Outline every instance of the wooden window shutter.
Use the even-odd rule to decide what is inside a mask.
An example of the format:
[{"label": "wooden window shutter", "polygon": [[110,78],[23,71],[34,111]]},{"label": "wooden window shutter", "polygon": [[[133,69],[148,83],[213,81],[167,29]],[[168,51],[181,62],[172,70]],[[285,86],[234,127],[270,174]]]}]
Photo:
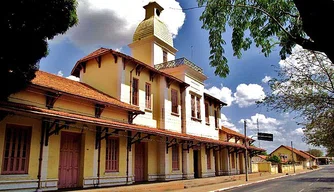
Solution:
[{"label": "wooden window shutter", "polygon": [[106,140],[106,172],[117,172],[119,169],[119,140],[120,139],[111,137]]},{"label": "wooden window shutter", "polygon": [[31,127],[15,125],[7,125],[6,129],[4,150],[2,170],[2,174],[28,174],[29,158],[30,153],[31,131]]}]

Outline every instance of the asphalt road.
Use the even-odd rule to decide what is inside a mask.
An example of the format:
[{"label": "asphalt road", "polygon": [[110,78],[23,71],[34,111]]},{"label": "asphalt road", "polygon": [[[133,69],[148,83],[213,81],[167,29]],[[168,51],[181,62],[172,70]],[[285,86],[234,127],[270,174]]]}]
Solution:
[{"label": "asphalt road", "polygon": [[327,166],[322,166],[323,168],[319,170],[307,173],[289,176],[281,178],[253,184],[228,190],[226,191],[245,192],[330,192],[334,192],[334,165],[325,165]]}]

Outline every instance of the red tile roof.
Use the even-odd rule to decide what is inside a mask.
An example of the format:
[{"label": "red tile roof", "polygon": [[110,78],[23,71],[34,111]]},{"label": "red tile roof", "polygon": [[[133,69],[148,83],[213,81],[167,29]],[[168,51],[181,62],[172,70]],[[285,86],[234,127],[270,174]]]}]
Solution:
[{"label": "red tile roof", "polygon": [[269,157],[267,155],[256,155],[260,158],[265,160]]},{"label": "red tile roof", "polygon": [[95,89],[88,85],[80,82],[75,81],[62,77],[56,75],[41,71],[37,71],[36,76],[32,81],[32,85],[36,87],[41,88],[47,89],[53,91],[60,92],[64,94],[68,94],[72,96],[80,97],[81,98],[88,99],[94,102],[111,106],[118,107],[126,109],[130,111],[134,111],[142,113],[137,106],[134,106],[120,101],[96,89]]},{"label": "red tile roof", "polygon": [[109,120],[92,117],[65,112],[48,109],[38,107],[34,106],[17,103],[7,102],[0,102],[0,110],[8,111],[19,114],[24,114],[28,113],[30,118],[33,114],[35,116],[62,119],[70,121],[74,121],[87,123],[102,126],[109,127],[117,129],[126,130],[136,131],[145,133],[150,134],[164,136],[169,136],[178,138],[190,141],[198,141],[198,142],[214,144],[222,146],[227,146],[241,148],[245,147],[238,144],[202,137],[190,135],[182,133],[174,132],[170,131],[141,125],[131,124]]},{"label": "red tile roof", "polygon": [[264,149],[253,146],[249,146],[247,147],[249,150],[258,151],[267,151]]},{"label": "red tile roof", "polygon": [[281,145],[281,146],[274,150],[270,155],[272,154],[277,150],[282,147],[286,148],[287,149],[292,152],[292,151],[296,154],[300,156],[305,159],[309,159],[311,157],[309,156],[297,149],[293,148],[293,149],[289,146]]},{"label": "red tile roof", "polygon": [[126,59],[142,66],[154,72],[167,77],[184,85],[184,86],[188,86],[190,85],[181,80],[173,76],[158,70],[153,67],[138,60],[132,57],[122,53],[116,51],[111,49],[103,48],[99,48],[101,49],[98,49],[88,55],[84,57],[78,61],[77,62],[71,72],[71,75],[73,75],[77,77],[79,77],[80,71],[81,69],[80,64],[84,62],[88,61],[95,58],[99,56],[106,55],[104,54],[110,53],[116,56]]},{"label": "red tile roof", "polygon": [[[245,138],[244,134],[242,134],[233,130],[230,129],[223,126],[222,125],[220,131],[222,131],[228,134],[242,138]],[[249,140],[253,140],[252,138],[248,137],[246,138]]]},{"label": "red tile roof", "polygon": [[316,159],[316,157],[305,151],[299,150],[301,152],[309,156],[314,159]]}]

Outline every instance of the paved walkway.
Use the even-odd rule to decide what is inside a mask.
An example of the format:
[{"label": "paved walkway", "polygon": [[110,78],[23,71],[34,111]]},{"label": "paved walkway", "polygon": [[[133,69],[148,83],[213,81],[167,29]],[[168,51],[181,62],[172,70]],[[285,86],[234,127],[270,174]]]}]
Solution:
[{"label": "paved walkway", "polygon": [[[116,192],[124,192],[147,191],[159,191],[190,192],[194,192],[213,191],[230,189],[236,187],[264,181],[277,178],[285,177],[290,175],[294,175],[294,173],[290,173],[289,175],[280,173],[276,174],[264,173],[253,173],[249,175],[249,179],[246,183],[245,178],[245,174],[229,176],[221,176],[217,177],[203,178],[187,180],[183,180],[163,182],[157,182],[145,184],[135,184],[126,186],[114,187],[103,188],[93,189],[79,190],[82,192],[107,192],[111,191]],[[303,170],[301,171],[296,171],[295,175],[296,174],[300,174],[312,171],[314,170]]]}]

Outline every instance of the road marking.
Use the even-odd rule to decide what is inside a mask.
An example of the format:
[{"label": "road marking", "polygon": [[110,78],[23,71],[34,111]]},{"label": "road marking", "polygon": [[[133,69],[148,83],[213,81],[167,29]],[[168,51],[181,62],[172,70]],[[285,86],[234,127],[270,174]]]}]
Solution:
[{"label": "road marking", "polygon": [[304,189],[303,189],[298,192],[300,192],[304,191]]},{"label": "road marking", "polygon": [[309,186],[313,185],[313,183],[310,183]]}]

